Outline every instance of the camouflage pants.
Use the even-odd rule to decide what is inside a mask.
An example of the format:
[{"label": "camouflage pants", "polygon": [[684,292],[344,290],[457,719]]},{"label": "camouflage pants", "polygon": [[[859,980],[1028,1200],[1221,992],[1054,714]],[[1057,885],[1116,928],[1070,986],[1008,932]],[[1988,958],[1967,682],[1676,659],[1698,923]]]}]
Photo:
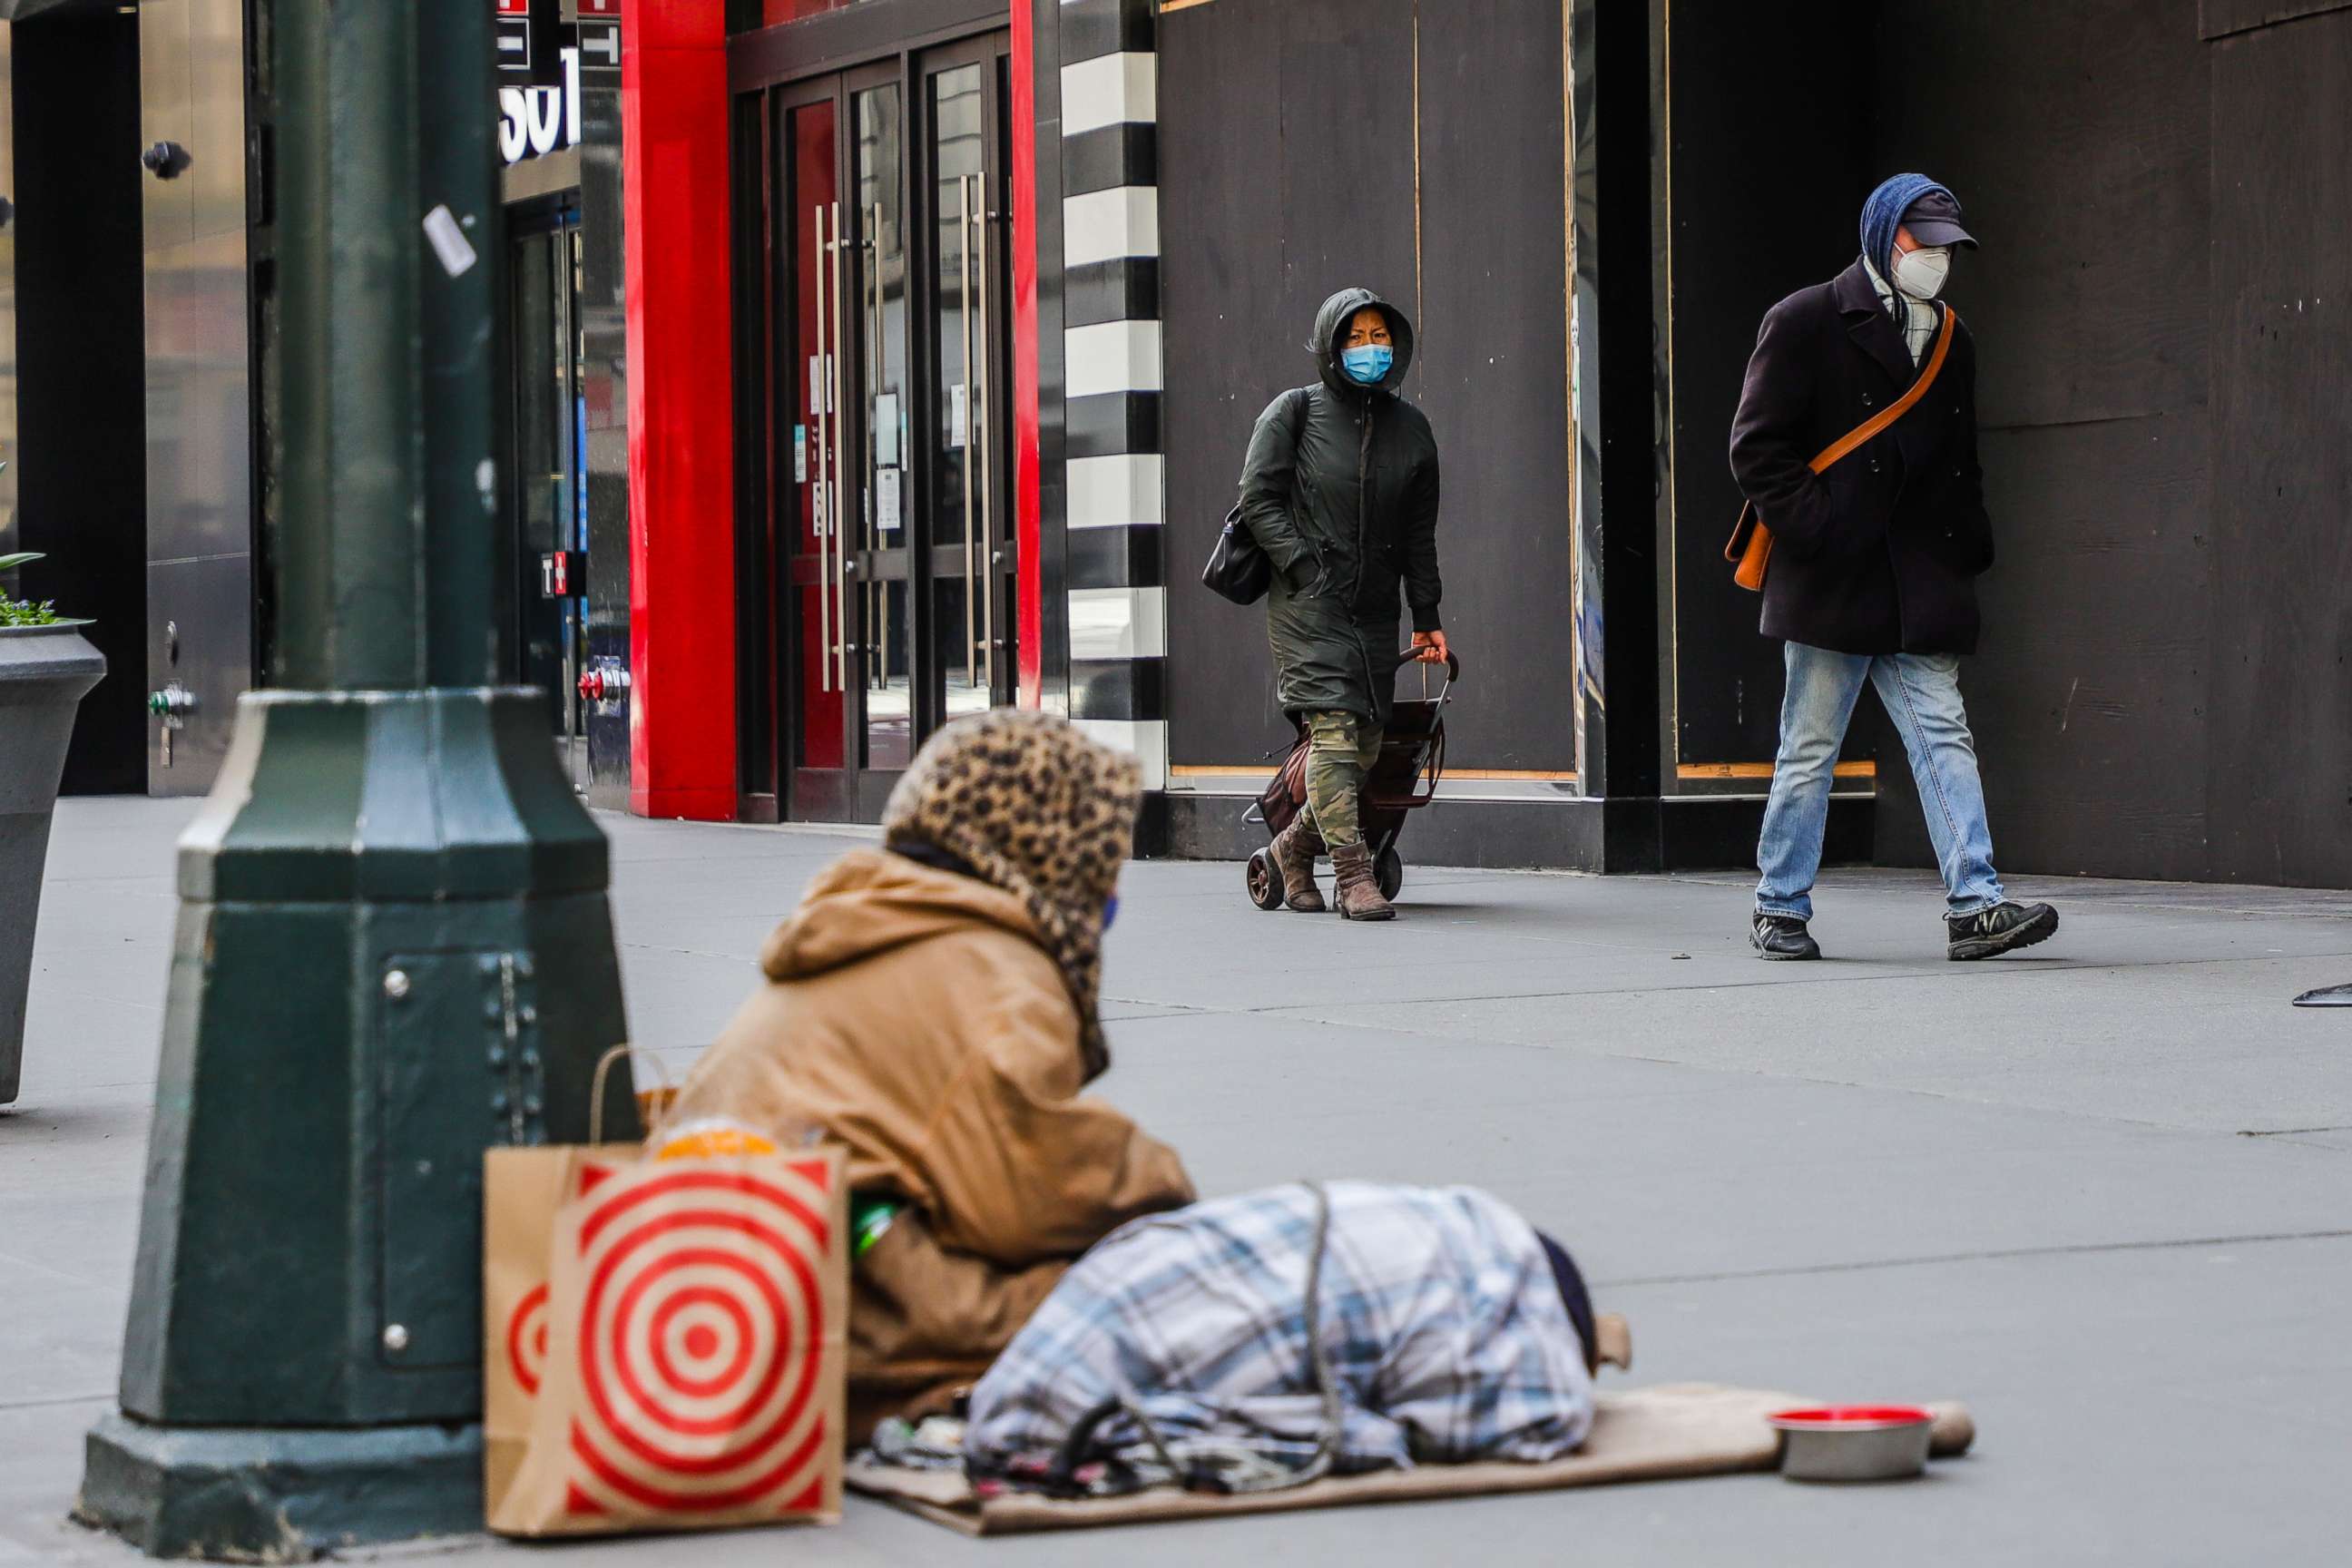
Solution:
[{"label": "camouflage pants", "polygon": [[1342,710],[1324,710],[1306,714],[1310,743],[1306,768],[1307,816],[1328,849],[1337,849],[1358,844],[1362,838],[1358,797],[1381,745],[1382,729],[1356,714]]}]

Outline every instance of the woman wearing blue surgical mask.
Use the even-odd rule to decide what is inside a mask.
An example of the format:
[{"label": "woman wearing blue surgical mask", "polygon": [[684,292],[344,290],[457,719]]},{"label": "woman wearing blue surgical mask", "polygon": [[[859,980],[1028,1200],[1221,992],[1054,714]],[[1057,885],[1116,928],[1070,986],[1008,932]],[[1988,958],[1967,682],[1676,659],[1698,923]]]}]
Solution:
[{"label": "woman wearing blue surgical mask", "polygon": [[1328,907],[1312,877],[1317,855],[1328,852],[1336,873],[1338,910],[1345,919],[1389,920],[1395,911],[1381,893],[1360,825],[1358,798],[1388,720],[1408,607],[1414,659],[1443,664],[1450,653],[1438,614],[1442,591],[1436,548],[1440,466],[1428,419],[1397,393],[1413,357],[1413,330],[1402,311],[1365,289],[1349,289],[1324,301],[1307,345],[1321,373],[1317,382],[1277,397],[1256,422],[1242,478],[1242,519],[1276,569],[1269,596],[1269,636],[1282,708],[1309,733],[1306,809],[1271,846],[1291,910],[1313,913]]}]

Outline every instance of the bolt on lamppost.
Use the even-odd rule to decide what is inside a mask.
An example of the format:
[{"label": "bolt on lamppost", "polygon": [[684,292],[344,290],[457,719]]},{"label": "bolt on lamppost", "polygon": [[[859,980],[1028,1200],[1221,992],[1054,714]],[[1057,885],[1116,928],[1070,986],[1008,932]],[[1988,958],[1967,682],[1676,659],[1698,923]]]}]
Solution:
[{"label": "bolt on lamppost", "polygon": [[[272,26],[282,438],[275,688],[245,698],[219,784],[179,846],[179,911],[118,1413],[91,1430],[79,1515],[160,1555],[296,1559],[353,1542],[480,1529],[480,1156],[492,1144],[583,1139],[593,1060],[625,1036],[604,838],[562,776],[535,691],[504,686],[493,609],[499,542],[494,375],[502,291],[492,117],[492,13],[479,0],[419,0],[415,4],[279,5]],[[607,1133],[634,1132],[634,1099],[621,1094]]]}]

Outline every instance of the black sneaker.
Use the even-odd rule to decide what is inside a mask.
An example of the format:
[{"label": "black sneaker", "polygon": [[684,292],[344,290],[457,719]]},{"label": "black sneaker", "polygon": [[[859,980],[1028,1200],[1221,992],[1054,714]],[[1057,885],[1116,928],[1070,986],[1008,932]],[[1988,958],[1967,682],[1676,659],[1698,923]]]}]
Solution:
[{"label": "black sneaker", "polygon": [[2021,904],[2005,901],[1970,915],[1946,918],[1948,940],[1948,957],[1953,961],[1970,961],[1996,956],[2036,944],[2053,935],[2059,925],[2059,914],[2049,903]]},{"label": "black sneaker", "polygon": [[1817,960],[1822,956],[1820,947],[1808,932],[1806,921],[1791,916],[1770,914],[1759,911],[1752,917],[1751,943],[1764,959],[1779,961]]}]

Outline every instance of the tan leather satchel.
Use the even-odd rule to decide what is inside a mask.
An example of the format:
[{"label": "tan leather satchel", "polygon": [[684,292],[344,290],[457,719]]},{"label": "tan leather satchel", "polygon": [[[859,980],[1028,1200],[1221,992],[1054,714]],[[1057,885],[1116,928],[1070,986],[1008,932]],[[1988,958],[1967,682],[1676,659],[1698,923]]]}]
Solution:
[{"label": "tan leather satchel", "polygon": [[[1887,429],[1923,397],[1936,380],[1945,362],[1958,324],[1957,312],[1947,304],[1942,310],[1942,321],[1927,360],[1915,382],[1895,403],[1832,444],[1810,462],[1809,467],[1817,475]],[[1764,586],[1774,538],[1750,500],[1746,500],[1724,552],[1726,559],[1735,564],[1735,582],[1742,588],[1759,593]]]}]

